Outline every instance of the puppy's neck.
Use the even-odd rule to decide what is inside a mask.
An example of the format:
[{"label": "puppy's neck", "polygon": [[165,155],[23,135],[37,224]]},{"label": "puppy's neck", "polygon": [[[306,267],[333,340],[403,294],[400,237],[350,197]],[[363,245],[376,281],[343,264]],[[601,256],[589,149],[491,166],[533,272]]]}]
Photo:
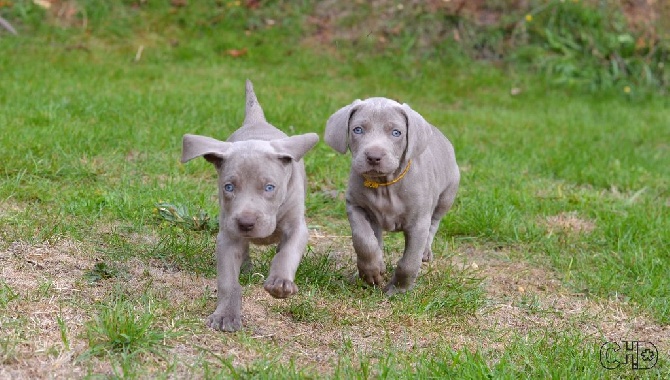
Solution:
[{"label": "puppy's neck", "polygon": [[384,187],[393,185],[401,181],[410,169],[411,165],[411,159],[406,164],[400,165],[397,170],[393,173],[389,175],[375,176],[364,175],[364,186],[369,188],[376,189],[380,187]]}]

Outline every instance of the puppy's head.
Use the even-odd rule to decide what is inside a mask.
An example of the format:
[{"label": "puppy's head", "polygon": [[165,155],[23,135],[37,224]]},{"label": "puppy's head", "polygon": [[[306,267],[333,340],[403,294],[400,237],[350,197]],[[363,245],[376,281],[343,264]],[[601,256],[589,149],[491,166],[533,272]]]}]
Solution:
[{"label": "puppy's head", "polygon": [[220,210],[220,229],[232,235],[247,238],[264,238],[270,236],[276,229],[278,212],[291,189],[288,188],[293,168],[293,163],[300,160],[306,152],[314,146],[318,140],[318,135],[311,133],[277,140],[268,141],[252,140],[236,142],[224,142],[208,137],[188,134],[183,137],[182,163],[201,156],[216,166],[218,174]]},{"label": "puppy's head", "polygon": [[432,133],[430,125],[416,112],[406,104],[400,104],[392,100],[384,98],[371,98],[362,101],[358,100],[339,110],[328,119],[324,139],[327,144],[340,153],[345,153],[348,148],[352,153],[352,169],[359,174],[371,176],[381,176],[390,174],[396,171],[402,162],[408,160],[421,154],[425,149]]}]

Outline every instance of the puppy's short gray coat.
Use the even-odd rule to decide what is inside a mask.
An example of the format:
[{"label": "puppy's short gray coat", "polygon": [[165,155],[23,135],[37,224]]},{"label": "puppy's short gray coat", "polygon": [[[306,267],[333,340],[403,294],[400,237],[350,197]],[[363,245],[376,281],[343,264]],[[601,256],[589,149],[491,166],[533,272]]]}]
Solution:
[{"label": "puppy's short gray coat", "polygon": [[364,100],[357,100],[334,113],[327,122],[324,139],[327,144],[340,153],[345,153],[348,149],[353,153],[349,182],[346,194],[346,205],[360,277],[369,284],[378,286],[382,284],[384,271],[382,231],[403,231],[405,239],[405,250],[391,279],[383,290],[389,295],[409,290],[414,284],[420,270],[422,260],[427,261],[432,259],[431,245],[441,219],[452,206],[459,186],[460,174],[452,144],[442,133],[406,104],[400,104],[390,99],[377,97]]},{"label": "puppy's short gray coat", "polygon": [[241,286],[239,282],[240,267],[249,261],[249,243],[266,244],[278,243],[277,252],[271,263],[270,272],[264,284],[265,290],[276,298],[284,298],[296,293],[298,289],[294,282],[295,273],[306,248],[308,236],[305,214],[306,177],[302,156],[318,142],[318,134],[311,133],[289,137],[266,121],[263,111],[257,100],[251,81],[246,82],[246,110],[244,124],[224,142],[208,137],[188,134],[183,137],[182,163],[201,156],[215,165],[218,175],[220,213],[219,218],[220,228],[216,241],[217,271],[217,308],[207,319],[207,325],[217,330],[234,331],[241,329]]}]

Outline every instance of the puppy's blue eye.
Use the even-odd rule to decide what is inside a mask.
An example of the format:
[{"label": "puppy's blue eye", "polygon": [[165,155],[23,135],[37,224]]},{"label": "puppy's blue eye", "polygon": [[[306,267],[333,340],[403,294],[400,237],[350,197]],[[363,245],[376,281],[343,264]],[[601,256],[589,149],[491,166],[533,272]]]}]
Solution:
[{"label": "puppy's blue eye", "polygon": [[394,129],[392,132],[392,136],[396,137],[400,137],[402,133],[400,130]]},{"label": "puppy's blue eye", "polygon": [[227,192],[232,192],[234,189],[234,185],[229,183],[224,185],[224,190]]},{"label": "puppy's blue eye", "polygon": [[353,129],[353,133],[357,134],[361,134],[363,133],[363,129],[360,127],[356,127]]},{"label": "puppy's blue eye", "polygon": [[267,184],[265,187],[265,191],[267,192],[271,192],[274,191],[275,187],[275,185],[271,184]]}]

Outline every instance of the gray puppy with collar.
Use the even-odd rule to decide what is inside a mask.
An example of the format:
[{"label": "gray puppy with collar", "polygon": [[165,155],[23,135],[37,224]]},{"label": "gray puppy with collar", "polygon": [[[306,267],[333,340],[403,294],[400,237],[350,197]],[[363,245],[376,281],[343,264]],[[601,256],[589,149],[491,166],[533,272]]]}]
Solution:
[{"label": "gray puppy with collar", "polygon": [[460,179],[460,174],[452,144],[442,133],[406,104],[401,104],[386,98],[377,97],[364,100],[357,100],[334,113],[327,121],[324,138],[326,143],[340,153],[346,153],[348,148],[352,154],[351,170],[346,196],[346,207],[352,233],[353,245],[356,252],[359,275],[369,285],[381,286],[384,272],[382,231],[404,232],[405,249],[392,277],[383,290],[388,295],[406,292],[412,288],[420,270],[422,261],[430,261],[432,257],[431,246],[441,219],[451,207],[455,199]]},{"label": "gray puppy with collar", "polygon": [[182,163],[201,156],[215,165],[218,175],[220,213],[219,218],[220,229],[216,241],[217,271],[217,308],[208,318],[206,324],[213,329],[224,331],[238,331],[241,327],[241,300],[242,290],[239,280],[240,269],[244,262],[249,262],[249,243],[268,245],[278,243],[277,252],[272,261],[269,275],[264,283],[265,290],[275,298],[285,298],[299,291],[294,282],[295,274],[308,242],[308,231],[305,218],[306,175],[302,158],[319,140],[318,134],[311,133],[289,137],[281,131],[268,123],[254,92],[251,82],[246,80],[246,109],[244,124],[224,142],[208,137],[188,134],[183,137]]}]

